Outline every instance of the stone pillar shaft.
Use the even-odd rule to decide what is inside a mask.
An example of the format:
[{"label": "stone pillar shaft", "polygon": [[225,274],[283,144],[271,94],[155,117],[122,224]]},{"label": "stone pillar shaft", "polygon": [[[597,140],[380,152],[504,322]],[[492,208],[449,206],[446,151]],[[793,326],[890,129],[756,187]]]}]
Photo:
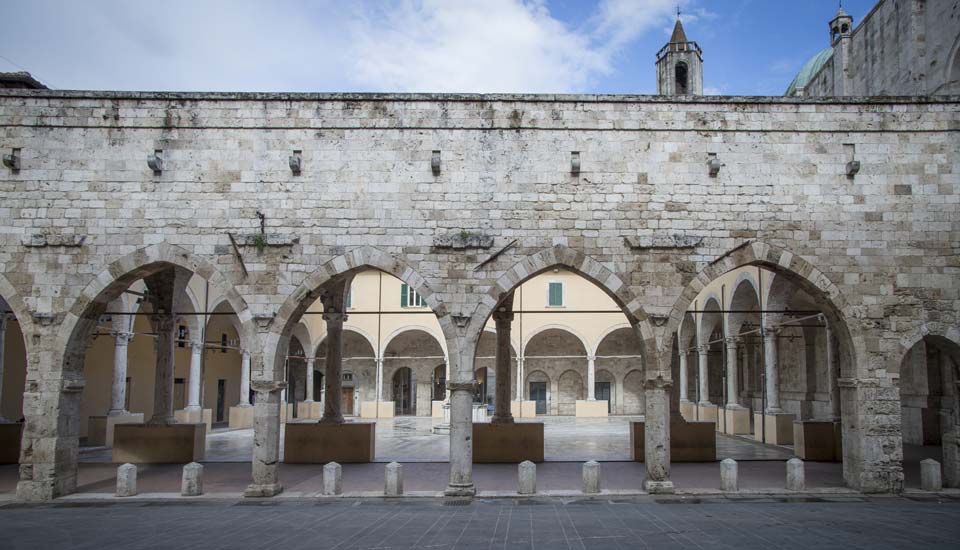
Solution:
[{"label": "stone pillar shaft", "polygon": [[726,367],[727,389],[727,407],[735,408],[739,407],[738,388],[738,347],[741,340],[742,339],[735,337],[725,339],[727,363]]},{"label": "stone pillar shaft", "polygon": [[[644,385],[645,401],[645,430],[644,455],[646,474],[644,488],[651,493],[672,493],[674,489],[670,476],[670,465],[671,461],[670,446],[670,430],[671,426],[670,409],[671,383],[660,376],[655,379],[647,380]],[[669,356],[665,360],[669,362]]]},{"label": "stone pillar shaft", "polygon": [[306,362],[306,397],[305,402],[311,403],[314,402],[314,376],[315,357],[306,357],[305,364]]},{"label": "stone pillar shaft", "polygon": [[783,411],[780,406],[779,391],[778,345],[777,338],[779,333],[779,329],[771,328],[765,328],[764,333],[765,363],[765,386],[767,406],[766,413],[779,413]]},{"label": "stone pillar shaft", "polygon": [[833,420],[840,420],[840,395],[838,381],[839,375],[836,354],[836,341],[830,324],[826,321],[825,326],[827,373],[829,393],[831,401],[831,415]]},{"label": "stone pillar shaft", "polygon": [[511,409],[510,393],[511,373],[511,341],[510,343],[512,321],[514,316],[512,311],[498,311],[493,314],[496,326],[496,348],[495,369],[496,375],[495,398],[495,411],[491,423],[510,423],[514,421]]},{"label": "stone pillar shaft", "polygon": [[[450,475],[446,494],[450,496],[471,496],[475,494],[475,488],[472,477],[472,413],[475,382],[458,382],[448,384],[450,399],[450,453],[449,457]],[[457,368],[458,378],[462,379],[469,374],[460,372]]]},{"label": "stone pillar shaft", "polygon": [[523,370],[523,357],[521,356],[516,357],[517,367],[517,376],[516,397],[517,401],[524,401],[523,375],[524,377]]},{"label": "stone pillar shaft", "polygon": [[704,345],[697,348],[698,354],[698,374],[699,398],[699,404],[704,405],[710,405],[708,370],[708,363],[709,345]]},{"label": "stone pillar shaft", "polygon": [[595,355],[589,355],[588,358],[587,383],[587,398],[590,402],[595,400],[595,388],[596,384],[595,375]]},{"label": "stone pillar shaft", "polygon": [[283,491],[279,478],[280,433],[281,393],[285,387],[285,383],[267,382],[258,382],[253,386],[257,392],[254,413],[254,440],[252,460],[252,482],[245,491],[245,496],[261,497],[266,496],[273,496]]},{"label": "stone pillar shaft", "polygon": [[188,403],[186,409],[196,411],[201,409],[200,402],[201,374],[201,368],[203,349],[203,342],[191,342],[191,359],[189,372]]},{"label": "stone pillar shaft", "polygon": [[342,342],[343,324],[347,318],[346,314],[330,312],[323,315],[327,330],[327,350],[324,382],[325,386],[324,412],[320,423],[329,423],[340,424],[344,422],[341,406],[342,362]]},{"label": "stone pillar shaft", "polygon": [[[376,358],[376,391],[377,401],[385,401],[383,394],[383,371],[384,359],[381,355]],[[449,381],[449,367],[448,369],[448,383]],[[449,399],[449,392],[447,392],[447,399]]]},{"label": "stone pillar shaft", "polygon": [[679,349],[679,397],[680,401],[686,402],[689,401],[688,394],[689,390],[688,381],[687,350],[685,349]]},{"label": "stone pillar shaft", "polygon": [[116,416],[126,414],[125,406],[126,400],[126,384],[128,361],[128,345],[134,334],[125,332],[116,332],[115,337],[114,362],[111,397],[111,408],[107,415]]},{"label": "stone pillar shaft", "polygon": [[250,406],[250,350],[241,350],[241,368],[239,406]]},{"label": "stone pillar shaft", "polygon": [[156,356],[155,385],[153,415],[148,424],[174,424],[175,420],[173,409],[174,375],[175,319],[173,315],[166,314],[156,316],[157,335],[156,340]]}]

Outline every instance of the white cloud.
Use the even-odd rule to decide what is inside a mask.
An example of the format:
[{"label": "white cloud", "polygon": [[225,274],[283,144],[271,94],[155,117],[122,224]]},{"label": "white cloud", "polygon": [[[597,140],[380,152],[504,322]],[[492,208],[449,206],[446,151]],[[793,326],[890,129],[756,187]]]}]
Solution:
[{"label": "white cloud", "polygon": [[552,16],[544,0],[408,0],[340,2],[334,1],[280,0],[268,3],[245,0],[169,1],[160,3],[141,0],[91,0],[85,3],[35,0],[7,8],[8,20],[0,40],[0,52],[32,70],[55,86],[66,88],[277,91],[583,92],[591,81],[613,71],[617,53],[642,34],[665,24],[675,7],[675,0],[600,0],[594,12],[582,25],[569,25]]}]

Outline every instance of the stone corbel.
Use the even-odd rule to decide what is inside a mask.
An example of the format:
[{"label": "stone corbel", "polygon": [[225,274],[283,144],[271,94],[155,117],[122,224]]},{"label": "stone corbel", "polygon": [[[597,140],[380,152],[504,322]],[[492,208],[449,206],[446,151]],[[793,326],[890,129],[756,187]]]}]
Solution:
[{"label": "stone corbel", "polygon": [[669,379],[666,379],[661,376],[657,376],[656,378],[648,379],[644,381],[644,390],[654,390],[656,389],[669,390],[673,387],[673,381]]},{"label": "stone corbel", "polygon": [[44,312],[35,312],[33,315],[34,324],[42,326],[48,326],[54,323],[54,316],[52,313]]},{"label": "stone corbel", "polygon": [[87,235],[66,234],[36,233],[31,235],[23,235],[22,240],[22,245],[31,248],[54,247],[79,247],[83,245],[86,239]]},{"label": "stone corbel", "polygon": [[636,250],[658,250],[681,249],[693,249],[700,245],[704,240],[703,236],[677,234],[670,235],[638,236],[625,236],[624,238],[629,248]]},{"label": "stone corbel", "polygon": [[489,249],[493,247],[494,243],[494,237],[475,232],[459,231],[433,237],[433,248],[461,250],[469,248],[484,249]]},{"label": "stone corbel", "polygon": [[265,246],[268,247],[277,247],[292,246],[300,242],[300,236],[292,234],[277,234],[273,233],[263,234],[258,233],[254,234],[246,234],[236,235],[235,238],[238,246],[253,247]]},{"label": "stone corbel", "polygon": [[85,381],[81,379],[75,379],[67,378],[62,380],[62,384],[61,388],[63,392],[70,393],[78,393],[82,392],[85,386]]},{"label": "stone corbel", "polygon": [[648,316],[652,324],[657,327],[662,327],[667,323],[669,319],[669,315],[655,314],[649,314]]},{"label": "stone corbel", "polygon": [[259,330],[266,330],[270,326],[274,319],[276,315],[275,313],[262,313],[260,314],[256,314],[253,316]]},{"label": "stone corbel", "polygon": [[250,388],[259,393],[265,393],[278,392],[286,389],[287,385],[286,381],[275,381],[255,380],[250,383]]}]

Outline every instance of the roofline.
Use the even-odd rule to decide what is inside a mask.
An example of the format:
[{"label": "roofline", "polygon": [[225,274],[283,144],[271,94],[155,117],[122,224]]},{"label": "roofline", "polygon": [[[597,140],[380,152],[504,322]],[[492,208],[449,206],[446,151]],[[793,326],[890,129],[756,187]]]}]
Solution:
[{"label": "roofline", "polygon": [[407,102],[490,102],[571,103],[728,104],[748,103],[753,104],[913,104],[960,103],[960,95],[947,96],[871,96],[827,97],[743,96],[673,96],[617,94],[498,94],[420,93],[311,93],[269,92],[192,92],[130,91],[53,90],[0,89],[0,98],[87,99],[161,101],[236,101],[259,102],[308,101]]}]

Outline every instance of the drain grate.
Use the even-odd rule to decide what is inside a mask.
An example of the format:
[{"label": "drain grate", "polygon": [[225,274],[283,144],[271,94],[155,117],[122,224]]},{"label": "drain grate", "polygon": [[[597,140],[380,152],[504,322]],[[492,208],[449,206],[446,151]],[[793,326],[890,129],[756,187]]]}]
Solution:
[{"label": "drain grate", "polygon": [[444,499],[442,503],[443,506],[469,506],[473,500],[464,498],[465,499]]}]

